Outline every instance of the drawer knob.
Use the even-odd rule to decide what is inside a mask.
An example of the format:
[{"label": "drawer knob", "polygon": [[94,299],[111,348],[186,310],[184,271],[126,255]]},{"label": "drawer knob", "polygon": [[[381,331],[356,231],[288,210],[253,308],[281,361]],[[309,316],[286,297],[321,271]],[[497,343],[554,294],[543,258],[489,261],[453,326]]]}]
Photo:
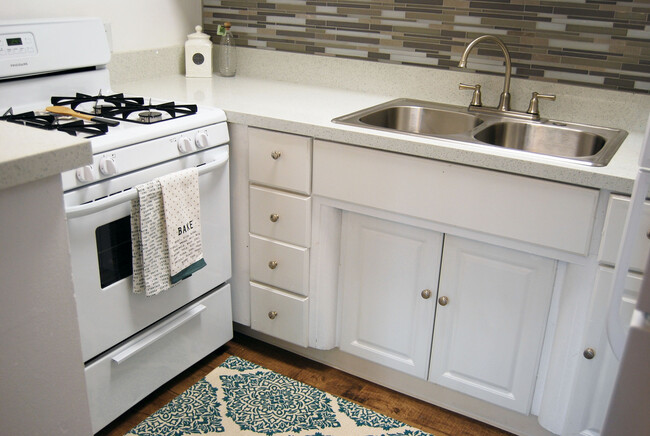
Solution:
[{"label": "drawer knob", "polygon": [[279,215],[274,213],[270,215],[270,221],[275,223],[276,222],[278,221],[279,217]]},{"label": "drawer knob", "polygon": [[270,311],[268,314],[269,319],[273,320],[274,319],[277,317],[278,313],[275,311]]},{"label": "drawer knob", "polygon": [[278,262],[276,261],[271,261],[268,263],[268,267],[271,269],[275,269],[278,265]]},{"label": "drawer knob", "polygon": [[594,349],[592,348],[586,348],[583,353],[583,355],[586,359],[590,360],[594,358],[596,353]]},{"label": "drawer knob", "polygon": [[431,297],[432,293],[429,289],[426,289],[421,292],[422,299],[429,299]]},{"label": "drawer knob", "polygon": [[445,296],[443,296],[439,298],[438,301],[441,306],[446,306],[449,302],[449,298]]},{"label": "drawer knob", "polygon": [[279,151],[274,151],[271,153],[271,157],[275,160],[279,159],[281,156],[281,152]]}]

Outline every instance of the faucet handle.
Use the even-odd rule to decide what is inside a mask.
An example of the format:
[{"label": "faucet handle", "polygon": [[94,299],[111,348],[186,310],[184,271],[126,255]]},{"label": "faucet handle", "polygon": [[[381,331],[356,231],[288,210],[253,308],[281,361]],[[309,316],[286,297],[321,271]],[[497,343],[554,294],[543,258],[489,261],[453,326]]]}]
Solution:
[{"label": "faucet handle", "polygon": [[556,99],[556,95],[546,94],[540,94],[536,92],[533,92],[528,108],[526,112],[535,116],[539,116],[539,99],[545,99],[553,101]]},{"label": "faucet handle", "polygon": [[473,94],[472,99],[470,103],[470,106],[482,106],[481,97],[481,90],[480,92],[481,85],[478,84],[474,85],[470,85],[462,83],[459,84],[459,89],[464,90],[474,90]]}]

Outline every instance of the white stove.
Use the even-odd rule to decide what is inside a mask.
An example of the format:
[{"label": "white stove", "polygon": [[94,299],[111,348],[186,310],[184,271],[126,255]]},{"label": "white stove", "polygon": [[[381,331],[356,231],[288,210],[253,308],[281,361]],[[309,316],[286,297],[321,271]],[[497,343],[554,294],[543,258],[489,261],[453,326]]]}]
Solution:
[{"label": "white stove", "polygon": [[[111,89],[107,65],[111,57],[103,25],[100,19],[60,19],[52,20],[0,22],[0,122],[9,122],[49,130],[51,135],[74,135],[88,139],[92,144],[93,164],[62,174],[70,247],[74,289],[93,430],[97,431],[165,382],[220,346],[233,336],[229,279],[231,275],[229,192],[229,136],[224,112],[216,108],[143,96],[123,95]],[[152,297],[134,293],[132,283],[131,200],[138,196],[136,186],[189,167],[198,167],[203,256],[207,265],[170,289]],[[52,106],[75,110],[76,116],[55,114]]]}]

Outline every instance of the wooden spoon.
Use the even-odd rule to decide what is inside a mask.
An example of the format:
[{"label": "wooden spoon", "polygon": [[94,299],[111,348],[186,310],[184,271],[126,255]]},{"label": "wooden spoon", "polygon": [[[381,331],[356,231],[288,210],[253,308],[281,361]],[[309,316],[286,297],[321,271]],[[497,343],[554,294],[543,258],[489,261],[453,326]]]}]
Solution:
[{"label": "wooden spoon", "polygon": [[46,108],[47,113],[48,112],[59,114],[67,115],[83,119],[97,122],[104,123],[110,126],[116,126],[120,124],[120,122],[116,120],[85,114],[76,111],[70,108],[62,106],[50,106]]}]

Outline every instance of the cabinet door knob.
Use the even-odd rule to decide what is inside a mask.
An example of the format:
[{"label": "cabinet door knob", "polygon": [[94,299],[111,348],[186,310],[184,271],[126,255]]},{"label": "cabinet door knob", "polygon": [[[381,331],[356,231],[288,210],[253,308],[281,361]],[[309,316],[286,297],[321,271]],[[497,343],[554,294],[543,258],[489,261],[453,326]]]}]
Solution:
[{"label": "cabinet door knob", "polygon": [[271,311],[269,312],[268,313],[268,318],[272,320],[276,318],[278,314],[276,311]]},{"label": "cabinet door knob", "polygon": [[446,306],[449,302],[449,298],[445,296],[443,296],[439,298],[438,301],[441,306]]},{"label": "cabinet door knob", "polygon": [[429,289],[424,289],[421,293],[422,298],[425,299],[429,299],[431,297],[432,293]]},{"label": "cabinet door knob", "polygon": [[279,151],[274,151],[271,153],[271,157],[275,160],[279,159],[281,156],[281,152]]},{"label": "cabinet door knob", "polygon": [[594,349],[592,348],[586,348],[583,353],[583,355],[586,359],[590,360],[594,358],[596,353]]},{"label": "cabinet door knob", "polygon": [[275,269],[277,267],[278,263],[277,261],[271,261],[268,263],[268,267],[271,269]]},{"label": "cabinet door knob", "polygon": [[276,222],[278,221],[279,217],[279,215],[274,213],[270,215],[270,221],[275,223]]}]

